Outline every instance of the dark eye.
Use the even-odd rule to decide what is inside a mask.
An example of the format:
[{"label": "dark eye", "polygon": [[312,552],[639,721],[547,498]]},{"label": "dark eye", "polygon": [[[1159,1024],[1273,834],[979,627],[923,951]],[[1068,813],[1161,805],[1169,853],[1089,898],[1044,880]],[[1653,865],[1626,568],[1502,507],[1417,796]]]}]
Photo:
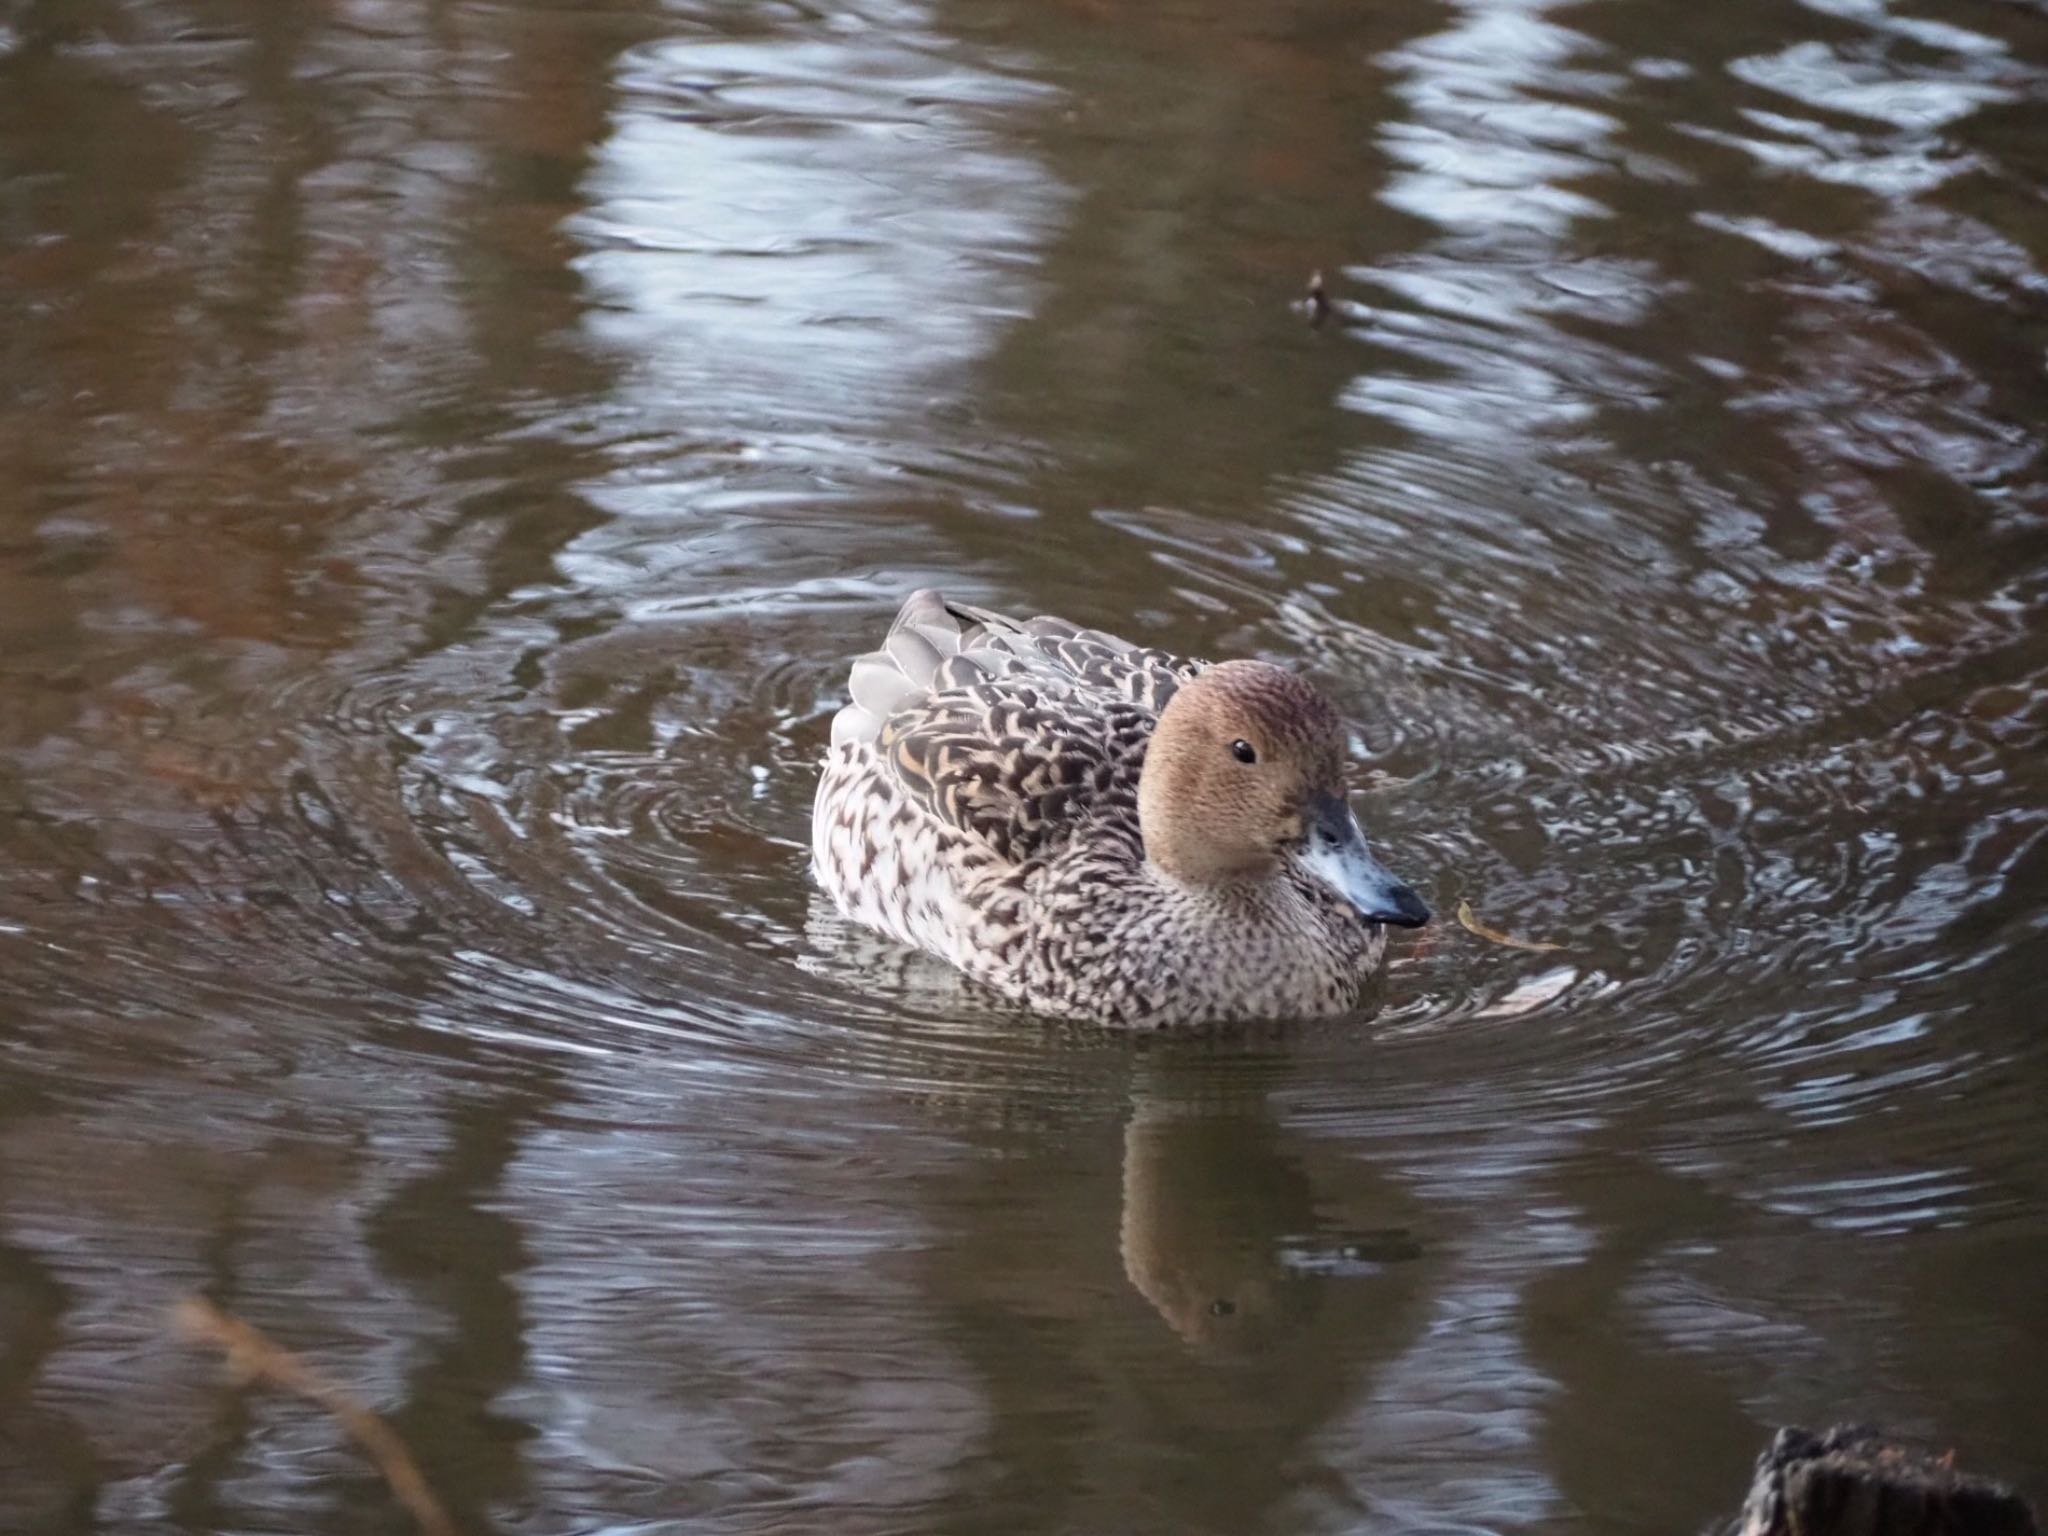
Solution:
[{"label": "dark eye", "polygon": [[1227,1317],[1235,1314],[1236,1307],[1234,1302],[1226,1298],[1213,1300],[1208,1309],[1210,1315],[1218,1317]]},{"label": "dark eye", "polygon": [[1232,742],[1231,749],[1236,759],[1242,763],[1251,764],[1257,762],[1257,753],[1250,743],[1241,738]]}]

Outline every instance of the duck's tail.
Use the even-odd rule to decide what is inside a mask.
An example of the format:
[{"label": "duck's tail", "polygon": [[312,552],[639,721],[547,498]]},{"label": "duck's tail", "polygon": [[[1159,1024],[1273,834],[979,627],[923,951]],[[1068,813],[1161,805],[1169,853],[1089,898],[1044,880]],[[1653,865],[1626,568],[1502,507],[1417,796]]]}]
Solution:
[{"label": "duck's tail", "polygon": [[875,740],[885,719],[933,689],[946,660],[960,656],[965,630],[982,622],[979,615],[952,607],[936,589],[926,588],[912,593],[897,614],[882,648],[856,658],[848,678],[852,702],[837,712],[832,727],[832,744]]}]

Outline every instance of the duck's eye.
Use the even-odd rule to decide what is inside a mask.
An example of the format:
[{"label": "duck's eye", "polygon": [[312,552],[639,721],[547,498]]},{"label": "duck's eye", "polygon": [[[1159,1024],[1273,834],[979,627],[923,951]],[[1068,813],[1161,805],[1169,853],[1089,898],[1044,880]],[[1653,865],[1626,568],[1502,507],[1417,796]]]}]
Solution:
[{"label": "duck's eye", "polygon": [[1247,740],[1239,739],[1232,742],[1231,749],[1233,754],[1240,763],[1252,764],[1257,761],[1257,752]]}]

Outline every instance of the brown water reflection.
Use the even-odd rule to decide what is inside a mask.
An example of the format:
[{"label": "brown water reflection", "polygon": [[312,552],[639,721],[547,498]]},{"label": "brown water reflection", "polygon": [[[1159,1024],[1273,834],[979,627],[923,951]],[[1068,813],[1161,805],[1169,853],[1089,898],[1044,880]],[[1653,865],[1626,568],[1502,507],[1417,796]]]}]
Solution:
[{"label": "brown water reflection", "polygon": [[[196,1289],[275,1332],[394,1419],[468,1529],[1683,1530],[1727,1508],[1770,1425],[1860,1415],[1926,1434],[2047,1493],[2042,958],[2048,927],[2048,528],[2044,135],[2048,25],[2030,8],[1857,0],[1679,9],[1598,3],[732,6],[28,0],[0,12],[0,1528],[390,1530],[387,1496],[317,1412],[236,1391],[165,1337],[166,1306]],[[812,768],[851,653],[923,582],[1204,652],[1301,658],[1358,720],[1365,819],[1438,905],[1565,945],[1529,955],[1444,927],[1402,946],[1373,1021],[1164,1045],[1037,1028],[820,911],[802,868]],[[1328,271],[1339,312],[1318,332],[1288,307],[1312,267]]]}]

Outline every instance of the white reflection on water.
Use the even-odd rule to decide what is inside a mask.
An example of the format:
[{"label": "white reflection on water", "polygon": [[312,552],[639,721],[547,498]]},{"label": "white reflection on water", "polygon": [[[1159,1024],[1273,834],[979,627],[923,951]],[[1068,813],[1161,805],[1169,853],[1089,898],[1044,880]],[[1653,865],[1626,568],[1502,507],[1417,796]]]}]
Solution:
[{"label": "white reflection on water", "polygon": [[628,521],[596,532],[562,556],[563,569],[586,586],[647,585],[650,574],[702,572],[704,550],[684,554],[669,530],[647,525],[716,508],[737,561],[710,560],[724,572],[758,559],[760,531],[735,520],[748,509],[810,515],[857,480],[900,474],[907,443],[945,442],[944,420],[962,374],[1037,297],[1031,269],[1066,196],[1037,163],[1005,143],[1003,115],[1047,100],[1048,89],[933,32],[922,8],[884,4],[826,30],[669,38],[625,54],[617,77],[619,108],[585,187],[591,207],[572,226],[587,251],[575,264],[595,300],[587,330],[624,365],[612,406],[621,431],[658,434],[588,495]]},{"label": "white reflection on water", "polygon": [[1936,129],[1966,116],[1985,103],[2012,99],[2012,90],[1991,80],[1971,78],[1971,69],[1932,73],[1922,64],[1905,77],[1876,62],[1860,62],[1846,57],[1821,41],[1796,43],[1774,54],[1738,59],[1729,70],[1739,79],[1824,110],[1880,121],[1902,129]]},{"label": "white reflection on water", "polygon": [[[1753,135],[1690,125],[1683,130],[1704,140],[1740,148],[1767,169],[1898,198],[1921,196],[1964,173],[1987,169],[1984,159],[1953,142],[1945,132],[1986,106],[2017,100],[2036,73],[2016,62],[1998,39],[1949,23],[1893,15],[1881,0],[1807,0],[1808,9],[1861,24],[1867,30],[1849,42],[1799,41],[1773,51],[1734,59],[1726,68],[1734,79],[1769,94],[1767,103],[1745,108],[1739,115],[1757,130]],[[1802,118],[1779,110],[1788,101],[1833,119],[1860,119],[1879,126],[1863,130]],[[1899,42],[1909,44],[1905,57],[1894,57]]]},{"label": "white reflection on water", "polygon": [[1628,259],[1576,255],[1565,246],[1576,225],[1609,217],[1609,210],[1583,184],[1620,161],[1617,119],[1588,103],[1611,100],[1628,86],[1623,74],[1585,67],[1600,50],[1590,38],[1546,18],[1555,0],[1467,0],[1451,28],[1393,51],[1376,61],[1399,76],[1392,93],[1409,105],[1410,117],[1384,125],[1380,145],[1397,168],[1380,195],[1383,202],[1441,228],[1442,240],[1379,268],[1353,269],[1350,275],[1394,295],[1397,304],[1371,318],[1369,339],[1410,359],[1411,368],[1365,372],[1346,390],[1342,403],[1429,437],[1466,442],[1530,436],[1585,424],[1602,404],[1647,391],[1656,376],[1620,353],[1557,332],[1556,323],[1577,320],[1619,326],[1640,320],[1655,294],[1649,269]]},{"label": "white reflection on water", "polygon": [[1572,67],[1571,61],[1591,49],[1589,38],[1542,18],[1556,0],[1467,4],[1454,27],[1391,53],[1379,62],[1408,76],[1394,93],[1409,103],[1414,120],[1386,124],[1381,142],[1400,169],[1381,194],[1385,203],[1452,230],[1493,234],[1510,227],[1559,234],[1576,218],[1607,214],[1602,203],[1557,183],[1585,173],[1618,127],[1612,116],[1586,106],[1562,103],[1536,93],[1573,91],[1594,99],[1614,93],[1620,78]]},{"label": "white reflection on water", "polygon": [[1829,16],[1855,21],[1878,30],[1891,33],[1930,47],[1971,54],[2002,54],[2006,52],[2004,44],[1986,34],[1947,22],[1896,14],[1889,9],[1889,0],[1800,0],[1807,9]]}]

